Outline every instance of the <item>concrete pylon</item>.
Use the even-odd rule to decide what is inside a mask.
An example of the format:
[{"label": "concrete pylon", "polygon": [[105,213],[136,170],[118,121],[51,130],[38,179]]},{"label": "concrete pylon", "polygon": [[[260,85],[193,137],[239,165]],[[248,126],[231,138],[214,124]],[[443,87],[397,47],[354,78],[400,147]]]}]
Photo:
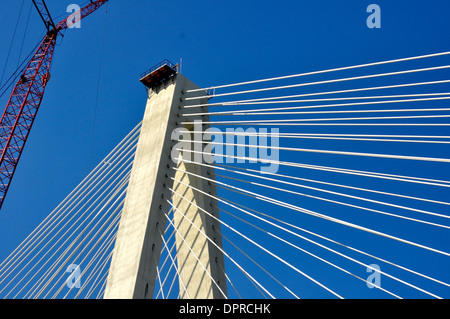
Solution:
[{"label": "concrete pylon", "polygon": [[[171,157],[171,151],[177,142],[170,137],[181,119],[182,107],[191,104],[207,104],[207,99],[185,101],[186,91],[199,88],[178,72],[163,83],[149,89],[149,97],[146,108],[124,205],[104,295],[104,299],[149,299],[153,297],[163,240],[160,231],[165,229],[168,213],[171,207],[168,201],[172,201],[176,229],[177,265],[180,275],[180,294],[182,298],[205,299],[226,297],[227,293],[224,260],[219,222],[214,218],[219,218],[217,204],[214,200],[216,193],[215,185],[194,175],[214,177],[214,168],[180,162],[176,165]],[[194,173],[188,175],[182,171]],[[189,93],[190,98],[196,95]],[[201,110],[207,110],[205,105]],[[199,92],[200,96],[206,92]],[[206,214],[203,210],[215,217]]]}]

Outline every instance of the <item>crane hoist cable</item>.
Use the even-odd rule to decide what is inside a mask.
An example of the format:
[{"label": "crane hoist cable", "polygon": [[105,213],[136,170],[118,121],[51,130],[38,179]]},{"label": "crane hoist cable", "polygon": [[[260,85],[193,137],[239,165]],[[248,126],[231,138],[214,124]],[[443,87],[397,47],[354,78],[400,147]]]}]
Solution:
[{"label": "crane hoist cable", "polygon": [[19,15],[16,23],[11,41],[8,52],[4,67],[2,73],[0,80],[0,87],[3,83],[4,76],[8,65],[8,64],[12,49],[16,36],[19,24],[22,14],[25,0],[22,0],[22,2],[21,7],[19,11]]},{"label": "crane hoist cable", "polygon": [[107,3],[106,6],[104,22],[102,37],[101,44],[99,64],[99,68],[98,75],[96,93],[94,111],[91,138],[89,166],[90,170],[93,163],[93,158],[94,144],[96,128],[97,114],[99,99],[99,95],[101,80],[101,76],[103,65],[104,48],[105,38],[106,33],[107,21],[108,7],[109,3]]},{"label": "crane hoist cable", "polygon": [[18,68],[20,63],[23,51],[25,40],[26,38],[29,25],[31,14],[33,6],[31,2],[30,3],[30,7],[28,12],[27,19],[21,45],[18,57],[17,64],[17,68]]}]

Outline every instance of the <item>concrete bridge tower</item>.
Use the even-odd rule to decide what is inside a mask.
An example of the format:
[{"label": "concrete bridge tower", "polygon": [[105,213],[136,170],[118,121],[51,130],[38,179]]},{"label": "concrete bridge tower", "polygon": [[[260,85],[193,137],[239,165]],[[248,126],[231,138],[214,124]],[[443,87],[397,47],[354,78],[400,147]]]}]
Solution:
[{"label": "concrete bridge tower", "polygon": [[[224,260],[224,256],[221,251],[222,241],[219,222],[207,214],[202,209],[219,219],[218,205],[213,198],[217,195],[214,183],[210,183],[194,175],[214,177],[214,170],[209,167],[182,162],[175,163],[171,156],[171,151],[176,143],[170,136],[182,120],[181,114],[184,105],[203,104],[201,109],[206,111],[208,99],[200,99],[193,101],[185,101],[187,90],[199,88],[177,71],[179,67],[166,60],[144,74],[140,80],[148,87],[148,99],[132,170],[108,277],[105,295],[106,299],[148,299],[153,297],[163,239],[159,230],[166,227],[168,213],[173,205],[174,221],[176,228],[176,244],[181,298],[205,299],[214,298],[225,298],[227,294]],[[206,94],[202,91],[188,95]],[[204,122],[209,120],[203,116]],[[193,173],[187,174],[180,171]]]}]

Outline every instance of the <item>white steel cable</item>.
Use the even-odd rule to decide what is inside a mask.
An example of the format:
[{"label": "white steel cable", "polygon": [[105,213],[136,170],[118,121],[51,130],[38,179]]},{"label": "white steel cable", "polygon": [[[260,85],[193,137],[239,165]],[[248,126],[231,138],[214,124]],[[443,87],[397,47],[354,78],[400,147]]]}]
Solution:
[{"label": "white steel cable", "polygon": [[317,85],[344,82],[365,79],[377,78],[382,77],[388,76],[408,74],[422,72],[441,70],[450,68],[450,65],[443,65],[445,66],[440,66],[408,70],[392,72],[382,73],[344,78],[328,80],[319,81],[304,83],[280,86],[264,88],[248,90],[233,92],[200,96],[186,98],[186,100],[194,100],[236,95],[252,93],[265,92],[269,91],[301,87]]},{"label": "white steel cable", "polygon": [[[390,174],[358,170],[355,170],[339,168],[323,166],[281,161],[269,160],[251,157],[222,154],[216,154],[213,155],[216,156],[233,159],[245,160],[250,161],[263,162],[266,164],[275,164],[283,166],[309,169],[334,172],[338,173],[354,175],[375,178],[385,179],[406,182],[422,184],[443,187],[450,187],[450,183],[449,181],[409,176]],[[211,153],[176,148],[175,150],[180,151],[197,154],[211,155]]]},{"label": "white steel cable", "polygon": [[[63,263],[55,273],[54,273],[49,281],[47,281],[47,284],[51,282],[56,275],[60,272],[69,259],[78,251],[100,223],[103,218],[107,217],[106,222],[94,233],[94,237],[98,235],[96,234],[107,225],[107,222],[113,218],[114,214],[108,216],[110,209],[116,205],[122,196],[126,195],[127,186],[130,173],[129,172],[122,182],[111,196],[107,196],[110,198],[108,200],[89,223],[75,239],[69,246],[65,252],[72,251]],[[92,228],[85,235],[85,232],[91,225],[100,214],[104,210],[104,215],[100,217]],[[33,298],[38,298],[45,288],[45,285],[38,294]],[[77,241],[82,238],[82,239],[74,249],[72,249]],[[47,293],[44,297],[45,298],[49,295],[53,287]],[[87,244],[87,246],[92,242],[93,238],[91,238]],[[84,249],[77,255],[79,256],[83,253]],[[108,207],[111,202],[113,202],[112,206]],[[65,257],[65,253],[64,255],[59,257]],[[119,192],[121,192],[119,196]]]},{"label": "white steel cable", "polygon": [[[412,211],[417,212],[423,214],[435,216],[450,219],[449,215],[442,214],[414,208],[371,199],[342,193],[304,185],[285,181],[278,179],[272,178],[262,175],[258,175],[236,171],[222,167],[221,165],[214,166],[202,163],[199,163],[182,159],[176,159],[178,160],[189,163],[209,167],[213,167],[217,170],[220,170],[230,172],[237,174],[251,177],[270,181],[292,186],[309,189],[317,191],[350,198],[374,203]],[[254,183],[249,181],[243,180],[238,180],[245,183],[251,183],[255,185],[265,186],[258,183]],[[278,174],[274,174],[268,173],[268,175],[274,175],[280,177],[288,177]],[[231,178],[232,177],[216,174],[216,176],[227,178]],[[440,225],[434,225],[437,226],[446,228],[450,228],[450,226]],[[404,216],[393,215],[393,216],[403,218]],[[361,189],[365,191],[365,189]],[[450,205],[449,203],[446,204]]]},{"label": "white steel cable", "polygon": [[350,137],[362,137],[385,138],[415,138],[446,139],[450,139],[450,135],[402,135],[373,134],[346,134],[324,133],[300,133],[290,132],[284,133],[280,132],[275,134],[276,133],[262,132],[244,132],[232,131],[228,132],[216,131],[212,132],[204,131],[197,131],[193,130],[188,132],[192,133],[201,134],[222,135],[229,136],[227,135],[235,136],[254,137],[252,136],[273,137],[277,136],[281,137],[310,136],[327,136]]},{"label": "white steel cable", "polygon": [[[373,255],[363,251],[347,245],[348,244],[343,244],[337,241],[324,236],[305,229],[291,223],[286,222],[268,214],[265,214],[250,208],[243,205],[224,198],[219,196],[219,198],[224,201],[240,207],[247,211],[251,211],[256,214],[268,218],[292,228],[293,228],[322,239],[340,246],[356,252],[383,262],[416,275],[427,279],[448,287],[450,287],[450,284],[444,282],[434,278],[410,269],[387,260]],[[260,219],[258,218],[254,216],[255,218]]]},{"label": "white steel cable", "polygon": [[[339,224],[353,228],[390,239],[420,248],[434,252],[446,256],[450,256],[450,253],[424,245],[420,244],[407,240],[391,235],[362,226],[349,222],[310,210],[303,208],[274,199],[270,197],[259,194],[220,182],[191,172],[183,171],[184,173],[201,178],[214,183],[218,186],[223,186],[238,190],[246,193],[262,200],[286,207],[303,213]],[[175,168],[173,169],[180,170]]]},{"label": "white steel cable", "polygon": [[[159,295],[163,290],[167,280],[169,279],[169,275],[171,274],[172,269],[175,269],[175,274],[172,279],[169,289],[166,295],[169,297],[174,283],[177,278],[179,278],[178,271],[176,267],[176,264],[172,261],[174,260],[171,256],[167,255],[165,262],[170,259],[169,269],[168,270],[164,270],[166,274],[160,286],[158,293],[154,299],[158,299]],[[175,247],[176,243],[174,243],[170,249],[170,253],[172,253],[173,248]],[[160,272],[164,271],[163,270],[164,264],[160,267]],[[163,246],[163,251],[165,250],[165,246]]]},{"label": "white steel cable", "polygon": [[[177,266],[176,268],[176,263],[173,258],[172,256],[172,252],[176,245],[176,241],[173,243],[170,249],[169,248],[165,243],[171,239],[169,239],[166,241],[163,236],[162,240],[163,244],[160,254],[160,257],[163,253],[163,252],[167,250],[167,255],[165,258],[163,263],[159,262],[160,266],[160,272],[165,271],[166,275],[164,279],[160,285],[160,290],[157,295],[155,299],[158,299],[160,291],[162,291],[165,284],[169,276],[172,269],[173,267],[176,271],[176,273],[178,273]],[[169,258],[171,261],[169,265],[169,268],[166,272],[164,268]],[[161,236],[162,234],[158,224],[157,227],[160,233]],[[168,291],[167,296],[171,295],[170,294],[171,288],[169,288],[169,293]],[[175,234],[175,230],[174,231],[173,229],[171,237]]]},{"label": "white steel cable", "polygon": [[[235,286],[231,280],[228,275],[223,268],[219,265],[218,266],[225,275],[227,280],[230,284],[237,295],[239,299],[243,299],[242,298]],[[234,247],[234,243],[232,243],[227,237],[222,234],[220,234],[224,240],[225,239],[228,242],[232,244]]]},{"label": "white steel cable", "polygon": [[[161,237],[163,241],[163,244],[167,251],[168,251],[168,255],[170,258],[178,276],[178,279],[183,287],[184,290],[188,298],[191,299],[185,284],[179,272],[178,268],[176,264],[176,260],[172,257],[172,253],[171,252],[176,243],[175,242],[170,251],[167,245],[167,243],[158,225],[158,227],[157,227],[160,233]],[[155,297],[158,298],[158,297],[159,296]]]},{"label": "white steel cable", "polygon": [[355,156],[370,157],[378,158],[399,159],[403,160],[426,161],[435,162],[450,163],[450,159],[444,158],[434,158],[428,157],[410,156],[402,155],[384,154],[370,153],[356,152],[340,151],[324,150],[312,149],[298,148],[284,147],[272,146],[244,144],[224,143],[209,141],[182,140],[181,140],[178,141],[205,144],[232,146],[237,147],[258,148],[271,149],[301,152],[320,153],[324,154],[343,155]]},{"label": "white steel cable", "polygon": [[[62,255],[58,255],[57,259],[50,267],[40,279],[37,283],[34,284],[27,294],[26,297],[30,295],[30,299],[32,294],[39,290],[34,298],[36,298],[41,295],[46,288],[52,283],[52,281],[56,276],[62,269],[66,262],[62,259],[69,253],[71,247],[76,244],[76,240],[71,242],[68,248],[65,249],[62,253]],[[56,272],[52,272],[58,265],[62,261],[63,263]],[[73,250],[73,255],[79,249],[80,245]],[[52,273],[53,274],[50,280],[46,280]],[[58,281],[56,281],[53,286],[54,288]],[[83,240],[87,240],[86,236]],[[25,285],[22,289],[26,287]]]},{"label": "white steel cable", "polygon": [[[220,247],[202,231],[188,218],[180,211],[174,206],[173,206],[182,216],[186,220],[191,224],[209,241],[230,260],[233,264],[237,266],[240,271],[248,278],[250,282],[255,284],[265,291],[272,299],[276,298],[265,288],[254,278],[226,252],[224,250],[222,247]],[[221,222],[221,224],[231,229],[239,234],[245,238],[245,236],[241,234],[225,223],[219,220],[211,214],[202,208],[193,203],[172,189],[169,189],[175,194],[176,194],[189,203],[190,203],[205,213],[209,216],[214,217],[214,219]],[[173,178],[170,178],[176,182],[181,182],[177,180]]]},{"label": "white steel cable", "polygon": [[[193,255],[197,260],[200,265],[204,270],[206,274],[210,277],[212,281],[216,286],[223,296],[223,297],[227,299],[226,295],[223,291],[218,285],[203,263],[201,262],[199,258],[185,240],[185,239],[181,234],[174,224],[172,220],[170,220],[167,214],[163,210],[163,212],[169,221],[175,229],[177,233]],[[177,211],[184,216],[172,203],[166,199],[167,202]]]},{"label": "white steel cable", "polygon": [[[220,234],[224,240],[225,239],[228,242],[236,249],[257,266],[268,275],[276,282],[292,295],[297,299],[301,299],[298,296],[287,287],[283,284],[273,275],[269,272],[257,262],[250,256],[242,250],[239,246],[234,243],[226,236],[222,234]],[[230,283],[233,287],[239,297],[241,296],[234,286],[230,280]],[[257,287],[256,284],[255,287]]]},{"label": "white steel cable", "polygon": [[[266,196],[256,195],[252,195],[257,199],[283,207],[317,217],[340,224],[346,226],[353,228],[386,238],[391,239],[413,246],[434,252],[440,254],[447,256],[450,256],[450,253],[420,244],[378,231],[365,227],[352,223],[348,222],[335,218],[306,209],[271,198],[266,198]],[[227,185],[227,186],[218,185],[218,187],[231,190],[242,194],[250,192],[242,189],[236,190],[238,188]]]},{"label": "white steel cable", "polygon": [[[251,223],[224,210],[219,208],[223,212],[224,212],[237,219],[249,225],[254,228],[259,230],[267,235],[276,239],[302,252],[313,257],[333,267],[366,283],[367,283],[367,280],[362,278],[347,270],[315,254],[311,253],[311,252],[296,245],[278,236]],[[376,286],[381,290],[397,298],[402,298],[397,295],[381,287]],[[271,222],[266,221],[267,224]]]},{"label": "white steel cable", "polygon": [[[64,260],[59,268],[53,274],[50,280],[46,281],[39,292],[32,298],[36,299],[41,297],[39,296],[44,293],[47,288],[53,280],[62,269],[67,264],[68,260]],[[91,234],[89,232],[88,235],[82,239],[81,243],[78,244],[68,257],[67,259],[69,259],[80,249],[82,244],[89,238],[91,238],[87,245],[89,245],[92,241],[97,235],[96,233],[93,238],[87,237]],[[59,279],[57,279],[49,291],[45,294],[43,298],[46,299],[54,288],[56,288],[57,283],[63,278],[64,274],[62,274]],[[58,291],[54,293],[52,299],[55,299],[56,297],[65,286],[64,283]],[[68,249],[64,253],[63,257],[70,251],[70,247],[74,245],[79,238],[77,238],[75,242],[72,242]],[[79,258],[83,252],[84,252],[85,248],[83,248],[76,258]],[[111,215],[107,220],[107,223],[112,217]],[[59,258],[61,260],[63,259]]]},{"label": "white steel cable", "polygon": [[23,250],[26,247],[36,246],[36,241],[39,240],[40,234],[46,227],[50,227],[55,221],[51,221],[60,217],[56,217],[67,204],[74,201],[82,190],[92,181],[94,177],[98,175],[105,167],[108,168],[107,162],[121,151],[123,146],[127,145],[127,141],[135,135],[139,131],[140,123],[116,146],[94,170],[89,173],[89,174],[52,212],[12,253],[0,264],[2,268],[0,270],[0,278],[4,276],[6,271],[10,268],[4,269],[10,264],[12,260],[20,258],[24,255]]},{"label": "white steel cable", "polygon": [[[76,220],[69,229],[67,229],[63,235],[59,237],[58,241],[49,249],[47,251],[33,266],[28,272],[25,276],[23,276],[19,283],[26,278],[26,277],[34,268],[38,266],[40,262],[44,259],[49,252],[53,250],[56,246],[72,228],[76,225],[78,225],[77,229],[79,229],[84,222],[80,224],[79,222],[86,212]],[[65,226],[59,228],[55,228],[59,231],[51,238],[27,264],[23,269],[29,264],[36,258],[38,257],[41,252],[45,249],[47,245],[51,243],[54,238],[63,230]],[[47,262],[41,267],[34,275],[30,280],[34,278],[41,270],[45,266]],[[73,215],[66,223],[67,224],[72,221],[72,219],[77,215]],[[65,244],[72,235],[71,235],[62,243],[60,247]],[[59,249],[57,251],[53,252],[53,254],[48,260],[55,256]],[[94,201],[88,209],[92,207],[95,202]],[[21,270],[13,279],[17,277],[21,272]],[[102,194],[103,196],[108,188],[107,188]],[[114,182],[119,178],[118,176]],[[96,201],[101,197],[100,195]],[[4,289],[8,286],[7,284]],[[25,284],[22,289],[26,286]],[[97,191],[95,195],[99,192]]]},{"label": "white steel cable", "polygon": [[[245,181],[241,179],[234,178],[222,175],[216,174],[216,176],[234,180],[241,182],[247,183],[253,185],[264,187],[300,196],[308,197],[323,201],[325,201],[350,207],[362,210],[370,211],[375,213],[389,216],[407,220],[420,223],[438,227],[448,229],[450,229],[450,226],[434,223],[418,219],[396,214],[386,212],[369,208],[342,202],[334,200],[327,199],[322,197],[314,196],[281,188],[272,186],[266,185],[259,183]],[[448,216],[442,215],[446,218],[450,218]]]},{"label": "white steel cable", "polygon": [[[276,173],[266,172],[265,171],[265,175],[269,175],[277,177],[285,178],[303,181],[315,183],[325,185],[332,186],[349,189],[379,194],[415,200],[450,206],[450,202],[445,202],[428,199],[424,198],[386,192],[370,189],[339,184],[310,179],[302,178],[295,176],[285,175]],[[221,167],[230,168],[258,173],[260,173],[259,171],[252,169],[235,167],[221,164],[216,164],[215,168]],[[201,165],[207,165],[207,164],[192,162]],[[184,159],[178,159],[184,161]],[[447,216],[446,214],[442,216]]]},{"label": "white steel cable", "polygon": [[[96,257],[99,261],[103,260],[102,263],[98,262],[94,264],[95,259],[93,257],[89,263],[94,265],[94,267],[83,284],[83,285],[76,294],[75,299],[77,299],[86,288],[90,286],[90,289],[95,288],[96,283],[100,275],[104,269],[105,264],[110,260],[109,258],[114,250],[110,249],[115,242],[117,235],[117,230],[114,232],[109,234],[106,242],[102,245],[103,247],[96,253],[97,257]],[[83,272],[87,272],[86,268]],[[120,214],[118,215],[119,219],[120,219]],[[81,276],[83,277],[83,273]]]},{"label": "white steel cable", "polygon": [[[341,121],[345,120],[349,121],[362,120],[370,120],[403,119],[417,119],[440,118],[449,118],[450,115],[422,115],[418,116],[409,116],[371,117],[364,117],[342,118],[322,118],[300,119],[287,119],[265,120],[254,120],[232,121],[218,121],[202,122],[202,124],[216,125],[237,124],[258,124],[260,125],[265,124],[269,124],[278,123],[276,124],[285,123],[301,123],[295,125],[302,125],[302,122],[328,121]],[[189,124],[189,122],[182,122],[181,124],[185,125]]]},{"label": "white steel cable", "polygon": [[[162,263],[161,262],[161,261],[159,262],[161,271],[163,270],[167,262],[170,258],[173,250],[176,246],[176,242],[174,242],[170,248],[170,250],[164,246],[161,248],[160,255],[162,255],[167,249],[167,255]],[[174,231],[173,229],[172,234],[170,237],[175,234],[175,229]],[[165,240],[164,238],[164,241],[170,241],[170,239]],[[166,277],[166,279],[168,275],[167,273]],[[158,226],[159,228],[159,225]]]},{"label": "white steel cable", "polygon": [[[362,109],[350,110],[328,111],[284,111],[285,110],[310,108],[314,108],[325,107],[320,105],[319,105],[317,106],[297,107],[283,108],[278,108],[250,110],[228,111],[220,112],[203,113],[196,114],[196,116],[201,115],[206,115],[213,116],[217,115],[236,116],[256,116],[279,115],[300,115],[323,114],[327,115],[332,114],[342,114],[365,113],[389,113],[412,112],[445,112],[450,110],[450,108],[423,108],[401,109]],[[335,104],[335,106],[341,106],[344,104]],[[184,115],[187,117],[191,116],[191,114]],[[283,111],[278,111],[280,109]]]},{"label": "white steel cable", "polygon": [[[98,266],[94,263],[102,254],[106,253],[106,249],[110,248],[118,228],[117,228],[119,223],[123,206],[124,198],[118,206],[117,206],[110,219],[113,218],[101,235],[99,237],[98,235],[101,229],[97,230],[97,231],[91,238],[91,242],[86,245],[84,246],[88,247],[90,243],[98,236],[98,240],[97,238],[89,250],[85,255],[79,264],[80,269],[83,264],[83,268],[79,278],[75,280],[74,286],[70,287],[63,299],[66,299],[68,295],[81,278],[83,277],[92,265]],[[85,267],[83,263],[92,253],[94,253],[92,257],[88,261]],[[62,286],[52,299],[55,299],[64,286]],[[100,243],[100,247],[95,251],[94,250]],[[84,253],[84,249],[80,254],[80,256]],[[101,226],[104,228],[104,225]],[[87,281],[84,283],[87,284]]]},{"label": "white steel cable", "polygon": [[284,99],[304,97],[319,96],[337,94],[350,93],[371,91],[380,90],[399,88],[405,88],[419,86],[442,84],[450,83],[450,80],[441,80],[437,81],[420,82],[401,84],[383,86],[369,87],[351,89],[328,91],[308,93],[280,96],[270,97],[239,100],[225,102],[221,102],[205,104],[200,104],[186,105],[181,108],[185,109],[196,108],[201,108],[206,106],[210,107],[221,106],[225,106],[261,104],[271,103],[270,101],[275,101],[279,99]]},{"label": "white steel cable", "polygon": [[328,134],[320,133],[278,133],[275,135],[274,133],[240,132],[228,132],[216,131],[212,132],[198,131],[189,131],[193,134],[206,134],[216,136],[222,136],[253,137],[274,137],[292,139],[323,139],[334,140],[363,141],[386,142],[418,143],[443,144],[449,144],[450,141],[428,140],[414,140],[410,138],[435,139],[450,139],[450,136],[440,136],[432,135],[428,136],[422,135],[387,135],[365,134],[346,134],[326,133]]},{"label": "white steel cable", "polygon": [[[323,245],[317,243],[293,232],[288,230],[281,226],[272,223],[262,219],[272,225],[282,229],[298,237],[308,241],[316,244],[343,257],[355,262],[366,267],[370,267],[369,266],[345,255],[327,247]],[[409,283],[402,280],[396,277],[383,272],[383,274],[393,279],[411,287],[432,296],[436,298],[440,298],[440,297],[427,291]],[[194,187],[186,184],[186,185],[197,191],[202,193],[207,196],[212,197],[213,196]],[[228,185],[226,186],[234,189],[238,189],[243,192],[244,190]],[[243,211],[242,209],[232,205],[227,204],[237,209]],[[219,184],[224,184],[216,181],[215,182],[219,187]],[[221,201],[218,197],[214,197],[216,200]],[[252,213],[246,212],[248,214],[255,217]],[[211,180],[208,178],[203,178],[206,180]],[[184,171],[184,172],[189,174],[189,172]],[[261,219],[260,216],[256,218]],[[195,176],[197,174],[191,174]],[[228,203],[225,200],[224,203]],[[244,191],[250,193],[252,192]],[[176,181],[179,182],[181,181]],[[262,198],[257,198],[260,199]]]},{"label": "white steel cable", "polygon": [[282,137],[300,139],[305,139],[326,140],[330,140],[353,141],[377,142],[404,143],[411,143],[434,144],[450,144],[450,141],[420,140],[397,139],[373,138],[361,138],[339,137],[334,137],[331,135],[340,135],[338,134],[331,134],[327,136],[309,135],[311,136],[305,135],[289,135],[279,136]]},{"label": "white steel cable", "polygon": [[[105,268],[112,258],[113,250],[111,250],[100,266],[98,273],[99,274],[95,279],[92,285],[86,295],[84,299],[90,299],[91,296],[97,288],[101,282],[103,286],[106,285],[106,276],[108,275],[109,269],[108,270],[104,272],[104,270]],[[100,289],[98,294],[103,293],[104,293],[104,290]],[[99,276],[103,271],[104,273],[101,278],[100,276]]]},{"label": "white steel cable", "polygon": [[162,290],[162,285],[161,281],[159,268],[157,263],[156,258],[154,255],[153,257],[156,269],[157,277],[156,275],[159,284],[160,286],[160,291],[158,292],[161,292],[163,300],[164,298],[165,300],[164,294]]},{"label": "white steel cable", "polygon": [[[88,211],[84,211],[83,213],[72,225],[58,240],[47,253],[51,251],[56,245],[68,232],[70,230],[76,225],[78,225],[78,227],[71,233],[73,234],[79,229],[80,229],[84,222],[81,218],[85,215],[86,215]],[[88,210],[92,209],[93,208],[95,203],[105,195],[109,187],[113,184],[117,182],[120,177],[120,174],[112,183],[108,183],[109,185],[102,193],[101,195],[97,197],[94,201],[87,209]],[[106,198],[103,199],[103,200],[98,203],[96,208],[93,209],[96,209],[100,207],[100,206]],[[60,245],[60,247],[66,243],[72,235],[70,235],[64,242],[64,243]],[[118,183],[119,187],[122,184],[119,184],[125,180],[123,179],[122,179],[122,181]],[[56,255],[57,251],[55,252],[54,252],[51,258]],[[113,193],[114,189],[110,191],[109,195]],[[109,182],[113,176],[110,177],[107,182]],[[100,191],[98,189],[95,195]],[[88,216],[92,216],[91,212]],[[45,256],[44,254],[44,257],[41,257],[41,261]],[[94,196],[89,197],[93,199]],[[82,220],[81,224],[78,222]],[[118,172],[122,172],[119,169]],[[59,229],[58,234],[60,231]]]},{"label": "white steel cable", "polygon": [[[304,240],[312,243],[322,248],[330,251],[340,256],[350,260],[367,268],[370,266],[346,255],[338,252],[330,248],[298,234],[287,229],[281,226],[275,224],[263,218],[258,217],[252,214],[234,206],[228,203],[228,205],[267,223],[286,232]],[[263,230],[259,228],[260,230],[264,231],[271,236],[280,240],[314,257],[336,268],[365,282],[367,281],[336,265],[321,258],[316,255],[309,252],[289,242],[282,238],[267,231]],[[425,293],[435,298],[441,299],[440,297],[403,280],[399,279],[399,278],[383,272],[382,274],[411,287],[415,289]],[[387,290],[377,287],[378,288],[400,299],[400,297]]]},{"label": "white steel cable", "polygon": [[[310,126],[316,126],[318,127],[323,126],[327,127],[334,126],[348,127],[353,126],[357,126],[364,127],[362,126],[373,127],[446,127],[450,126],[450,123],[310,123],[302,122],[301,124],[297,123],[285,123],[281,122],[273,123],[250,122],[246,123],[228,123],[216,124],[217,125],[226,125],[228,124],[244,126],[279,126],[277,127],[286,126],[296,126],[294,127],[303,126],[303,127]],[[182,124],[190,124],[188,121]],[[210,122],[209,124],[213,124],[215,123]],[[206,122],[202,124],[207,124]]]},{"label": "white steel cable", "polygon": [[[116,237],[116,231],[110,231],[107,235],[106,239],[102,243],[98,250],[95,253],[93,257],[89,260],[88,264],[83,270],[80,276],[80,280],[89,272],[88,277],[84,280],[83,285],[79,288],[77,293],[74,299],[76,299],[80,296],[84,289],[88,287],[92,287],[91,281],[95,282],[99,276],[98,272],[101,270],[101,266],[105,263],[105,256],[107,257],[111,251],[111,248],[115,241]],[[118,226],[118,222],[120,219],[120,212],[114,219],[112,227],[115,228]],[[72,286],[64,298],[65,300],[70,292],[73,288]]]},{"label": "white steel cable", "polygon": [[351,66],[335,68],[325,70],[309,72],[291,75],[270,78],[251,81],[241,82],[231,84],[209,87],[210,88],[196,89],[189,90],[186,92],[190,93],[209,90],[214,89],[220,89],[225,88],[259,83],[273,81],[293,78],[302,77],[310,75],[314,75],[333,72],[367,67],[395,63],[415,60],[434,57],[443,56],[450,54],[450,52],[441,52],[437,53],[424,55],[405,58],[395,59],[384,61],[362,64]]},{"label": "white steel cable", "polygon": [[[237,245],[232,241],[225,236],[224,236],[222,232],[218,231],[217,231],[219,235],[220,236],[227,240],[230,244],[247,258],[276,282],[284,289],[297,299],[299,299],[299,297],[286,286],[282,283],[273,275],[256,261],[246,253]],[[216,207],[222,211],[235,217],[235,216],[230,213],[225,211],[222,208]],[[224,221],[220,221],[221,225]],[[212,196],[211,196],[211,198],[216,198]],[[239,295],[237,291],[235,292]]]},{"label": "white steel cable", "polygon": [[[300,112],[279,112],[282,111],[308,109],[337,107],[348,106],[373,105],[403,103],[437,101],[448,100],[450,97],[446,96],[442,97],[414,99],[392,100],[372,101],[345,103],[322,104],[316,105],[297,106],[253,109],[235,110],[215,112],[187,113],[183,113],[182,116],[189,117],[194,116],[196,117],[204,115],[214,116],[235,115],[281,115],[304,114],[322,114],[345,113],[381,112],[420,111],[448,111],[448,108],[430,109],[421,109],[399,110],[390,109],[376,110],[354,110],[336,111],[308,112],[304,111]],[[309,100],[301,101],[288,101],[289,103],[294,102],[305,102]],[[273,103],[281,103],[276,101]]]},{"label": "white steel cable", "polygon": [[[52,229],[53,231],[56,227],[57,233],[53,235],[53,236],[40,250],[27,264],[27,265],[31,263],[39,254],[41,252],[45,249],[48,244],[50,244],[53,239],[63,230],[65,226],[59,228],[59,226],[64,219],[61,219],[56,226],[54,224]],[[26,257],[32,253],[38,247],[36,244],[30,247],[33,247],[33,249],[27,253]],[[40,239],[40,240],[39,244],[45,240],[52,233],[48,233],[44,238]],[[71,215],[73,216],[67,221],[66,220],[66,225],[71,222],[74,217],[76,217],[76,215]],[[70,215],[65,212],[61,215],[66,217],[63,218],[70,217]],[[105,178],[109,175],[105,175],[96,185],[97,188],[98,184],[99,183]],[[24,268],[20,271],[20,272],[16,274],[12,280],[10,282],[16,278],[21,272]],[[33,267],[27,274],[31,272],[38,264],[39,262],[33,266]],[[76,223],[76,222],[72,224],[72,227],[67,230],[66,229],[65,235]],[[19,266],[22,261],[19,262],[19,263],[15,265],[14,270]],[[21,281],[25,279],[26,275],[22,277]],[[62,239],[65,236],[63,235],[58,241]],[[43,259],[44,258],[46,254],[39,260],[39,261]],[[114,175],[113,175],[107,180],[109,181]],[[9,285],[9,284],[2,289],[2,291]],[[86,194],[84,198],[83,196],[83,200],[85,199],[87,195]],[[81,217],[79,217],[77,221],[79,221]],[[71,207],[69,206],[68,205],[67,209]],[[55,247],[56,243],[52,246]],[[101,188],[97,191],[96,195],[98,192]],[[73,209],[69,212],[70,213]],[[45,232],[42,233],[45,234]]]},{"label": "white steel cable", "polygon": [[[329,288],[310,276],[277,255],[267,249],[248,237],[239,232],[230,226],[223,222],[221,224],[233,230],[237,233],[273,257],[292,269],[310,280],[326,290],[337,297],[343,300],[342,296],[341,296]],[[177,194],[181,197],[207,214],[212,217],[216,220],[219,221],[216,217],[209,213],[205,210],[194,203],[185,198],[181,195]],[[176,178],[170,178],[175,181],[198,191],[203,192],[181,181],[174,179]],[[229,258],[231,258],[224,251],[223,253]],[[207,239],[208,238],[205,233],[204,235]],[[214,243],[210,238],[209,240]],[[171,190],[175,193],[177,192]]]},{"label": "white steel cable", "polygon": [[[53,229],[56,222],[56,221],[65,215],[60,212],[65,212],[60,210],[58,213],[60,214],[60,217],[56,218],[51,224],[43,224],[39,225],[37,229],[34,232],[37,234],[42,233],[36,238],[33,237],[34,241],[28,242],[27,241],[27,246],[30,247],[36,247],[36,243],[39,239],[41,243],[45,238],[40,240],[40,238],[44,232],[45,234],[44,227],[48,228],[53,227]],[[66,201],[64,205],[60,208],[63,209],[64,207],[66,211],[72,204],[68,206],[67,206],[69,203],[79,201],[80,196],[87,191],[87,187],[81,194],[77,193],[76,192],[77,197],[73,197],[70,201]],[[98,178],[103,175],[98,175],[94,174],[86,182],[91,182],[91,184],[98,181]],[[22,258],[22,260],[25,253],[21,249],[21,253],[19,257],[14,256],[14,258]],[[85,185],[80,184],[79,186],[81,185],[80,189],[86,188],[85,187]],[[106,175],[110,173],[107,171],[103,171],[102,174],[106,172],[108,172]],[[107,169],[111,168],[110,164]],[[57,225],[62,222],[60,220]],[[6,274],[3,271],[2,275]],[[91,178],[95,177],[93,180]],[[98,185],[97,183],[96,186]]]}]

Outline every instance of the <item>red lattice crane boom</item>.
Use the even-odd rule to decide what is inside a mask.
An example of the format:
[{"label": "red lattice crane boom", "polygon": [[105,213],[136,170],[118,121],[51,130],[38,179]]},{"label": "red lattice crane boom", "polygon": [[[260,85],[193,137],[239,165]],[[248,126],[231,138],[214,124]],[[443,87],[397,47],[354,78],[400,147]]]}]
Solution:
[{"label": "red lattice crane boom", "polygon": [[50,68],[57,37],[60,32],[70,27],[72,23],[75,23],[92,13],[105,4],[109,0],[103,0],[93,1],[74,14],[55,25],[48,11],[45,1],[32,0],[45,24],[48,31],[34,55],[21,75],[13,90],[0,121],[0,210],[3,204],[15,171],[28,137],[32,126],[44,95],[45,88],[50,78]]}]

